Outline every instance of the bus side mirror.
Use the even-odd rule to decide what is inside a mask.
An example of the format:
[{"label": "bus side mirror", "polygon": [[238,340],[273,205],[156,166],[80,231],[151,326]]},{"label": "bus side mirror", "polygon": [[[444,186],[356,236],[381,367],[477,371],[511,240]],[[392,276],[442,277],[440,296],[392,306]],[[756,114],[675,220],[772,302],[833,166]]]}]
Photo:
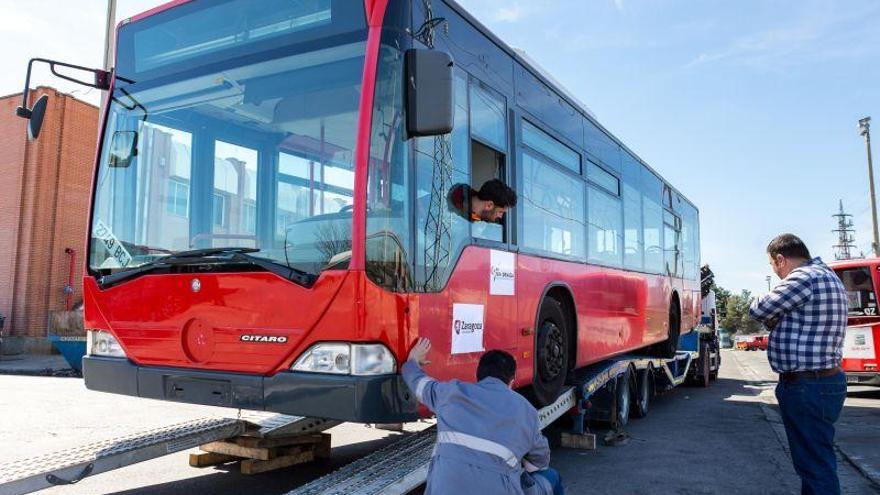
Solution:
[{"label": "bus side mirror", "polygon": [[16,110],[17,115],[28,119],[28,139],[32,141],[38,138],[43,122],[48,101],[48,95],[44,94],[36,101],[31,109],[27,109],[19,106]]},{"label": "bus side mirror", "polygon": [[446,134],[453,130],[453,62],[451,56],[443,51],[423,49],[408,49],[405,56],[406,92],[406,127],[409,136],[432,136]]},{"label": "bus side mirror", "polygon": [[[94,69],[41,58],[32,58],[28,64],[25,83],[22,95],[22,104],[16,108],[16,116],[29,120],[28,129],[28,138],[32,141],[38,138],[46,110],[48,95],[43,95],[37,100],[31,109],[27,108],[31,72],[34,61],[48,64],[52,73],[60,78],[97,89],[106,90],[110,89],[111,72],[99,69]],[[94,82],[83,81],[58,72],[56,66],[91,72],[94,76]]]}]

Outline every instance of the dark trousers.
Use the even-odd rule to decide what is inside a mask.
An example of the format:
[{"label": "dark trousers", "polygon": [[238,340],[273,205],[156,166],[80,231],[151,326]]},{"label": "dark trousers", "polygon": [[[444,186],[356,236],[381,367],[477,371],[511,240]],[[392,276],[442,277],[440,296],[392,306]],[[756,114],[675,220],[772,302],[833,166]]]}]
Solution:
[{"label": "dark trousers", "polygon": [[837,473],[837,463],[833,443],[835,431],[834,424],[840,415],[846,395],[846,385],[845,374],[841,372],[833,376],[816,378],[798,378],[788,382],[780,380],[776,388],[776,395],[787,436],[791,455],[794,467],[802,482],[801,495],[840,495],[840,488]]},{"label": "dark trousers", "polygon": [[564,489],[561,482],[561,478],[559,474],[555,469],[551,468],[550,468],[532,473],[534,477],[535,476],[540,476],[546,479],[550,484],[553,488],[553,495],[564,495]]}]

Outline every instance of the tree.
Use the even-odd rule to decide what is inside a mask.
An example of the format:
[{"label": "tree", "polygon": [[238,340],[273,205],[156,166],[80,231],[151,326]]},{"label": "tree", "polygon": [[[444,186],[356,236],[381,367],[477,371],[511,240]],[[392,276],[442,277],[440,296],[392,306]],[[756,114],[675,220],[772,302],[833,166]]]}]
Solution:
[{"label": "tree", "polygon": [[728,290],[713,283],[712,289],[715,293],[716,309],[716,313],[718,318],[719,324],[727,313],[727,304],[728,300],[731,296],[731,292]]},{"label": "tree", "polygon": [[725,313],[720,323],[723,328],[728,329],[731,333],[750,334],[759,333],[762,329],[761,324],[749,317],[748,311],[750,306],[754,299],[749,290],[742,290],[739,295],[729,295],[725,300]]}]

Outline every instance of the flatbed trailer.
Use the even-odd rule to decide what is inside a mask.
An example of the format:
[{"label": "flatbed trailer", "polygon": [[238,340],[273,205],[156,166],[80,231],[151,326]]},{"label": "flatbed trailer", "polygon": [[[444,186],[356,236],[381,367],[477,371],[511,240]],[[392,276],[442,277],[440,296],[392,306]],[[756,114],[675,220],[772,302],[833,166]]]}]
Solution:
[{"label": "flatbed trailer", "polygon": [[[681,338],[679,352],[671,359],[629,354],[609,359],[578,370],[555,402],[538,410],[542,429],[567,416],[567,423],[560,435],[562,446],[574,448],[595,448],[595,435],[589,433],[589,425],[599,421],[611,427],[612,432],[622,433],[632,412],[636,418],[647,415],[652,398],[661,392],[688,382],[706,386],[717,374],[719,364],[717,345],[712,345],[713,332],[692,331]],[[244,412],[237,418],[205,418],[118,438],[98,442],[37,457],[0,465],[0,495],[19,495],[55,486],[75,483],[85,478],[147,460],[242,435],[270,438],[274,436],[307,435],[323,431],[337,425],[338,421],[256,412]],[[436,426],[408,435],[333,472],[291,491],[287,495],[349,494],[360,495],[390,495],[407,493],[425,482],[436,435]]]}]

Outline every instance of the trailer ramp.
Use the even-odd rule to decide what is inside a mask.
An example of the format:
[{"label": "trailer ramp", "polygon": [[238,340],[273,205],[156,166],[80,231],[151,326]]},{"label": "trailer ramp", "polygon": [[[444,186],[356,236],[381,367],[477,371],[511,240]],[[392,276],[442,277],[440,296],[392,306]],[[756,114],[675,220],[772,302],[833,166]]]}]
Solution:
[{"label": "trailer ramp", "polygon": [[248,412],[237,418],[203,418],[133,434],[101,441],[36,457],[0,464],[0,495],[19,495],[59,485],[73,484],[86,477],[196,447],[208,443],[240,435],[250,435],[264,437],[311,433],[335,426],[339,422],[313,418],[307,418],[270,413]]}]

